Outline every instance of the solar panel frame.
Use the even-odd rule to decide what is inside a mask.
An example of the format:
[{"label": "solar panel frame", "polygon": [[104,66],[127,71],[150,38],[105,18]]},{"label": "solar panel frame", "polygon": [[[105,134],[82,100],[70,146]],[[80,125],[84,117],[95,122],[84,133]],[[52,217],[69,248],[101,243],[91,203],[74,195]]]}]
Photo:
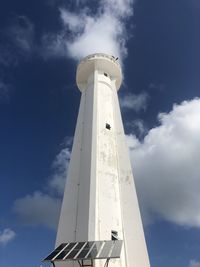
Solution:
[{"label": "solar panel frame", "polygon": [[103,259],[120,258],[121,251],[123,242],[122,240],[106,240],[108,241],[103,240],[105,241],[89,241],[83,242],[85,241],[79,242],[63,243],[60,245],[43,260],[44,261],[54,262],[55,261],[73,261],[84,260]]}]

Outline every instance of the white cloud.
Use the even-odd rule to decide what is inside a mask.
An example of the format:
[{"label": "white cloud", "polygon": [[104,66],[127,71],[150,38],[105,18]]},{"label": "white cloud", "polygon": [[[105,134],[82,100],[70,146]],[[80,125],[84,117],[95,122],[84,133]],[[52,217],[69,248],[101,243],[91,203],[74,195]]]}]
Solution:
[{"label": "white cloud", "polygon": [[126,109],[131,109],[137,112],[141,111],[142,110],[146,110],[147,104],[149,97],[147,93],[144,92],[138,95],[132,94],[130,93],[122,97],[120,97],[120,104],[121,108]]},{"label": "white cloud", "polygon": [[6,244],[14,239],[16,235],[16,233],[12,230],[8,228],[7,228],[2,231],[0,231],[0,245],[6,245]]},{"label": "white cloud", "polygon": [[145,125],[143,120],[139,119],[136,119],[132,121],[127,121],[126,120],[125,125],[128,130],[128,132],[136,133],[134,134],[137,135],[141,137],[145,135],[147,133],[147,129]]},{"label": "white cloud", "polygon": [[131,148],[135,149],[140,146],[140,144],[139,140],[135,137],[136,136],[131,134],[126,136],[126,141],[129,148]]},{"label": "white cloud", "polygon": [[69,28],[70,31],[75,32],[75,33],[80,31],[83,27],[82,23],[80,23],[80,21],[84,21],[88,18],[84,16],[87,14],[82,13],[80,18],[79,16],[78,18],[77,14],[67,11],[69,10],[63,9],[61,7],[60,12],[61,19],[64,25]]},{"label": "white cloud", "polygon": [[132,7],[133,1],[134,0],[102,0],[103,9],[107,9],[111,12],[115,13],[119,16],[125,17],[123,16],[128,16],[132,15],[133,11]]},{"label": "white cloud", "polygon": [[25,225],[30,225],[34,226],[41,225],[46,226],[50,228],[54,228],[57,226],[59,213],[60,212],[61,200],[57,198],[51,196],[38,191],[39,192],[34,192],[33,194],[25,196],[25,197],[15,200],[13,209],[20,219]]},{"label": "white cloud", "polygon": [[109,14],[105,13],[98,18],[94,18],[88,16],[85,22],[85,27],[83,33],[69,42],[67,42],[68,53],[72,58],[79,59],[93,53],[102,52],[121,57],[126,54],[126,49],[124,45],[124,40],[119,37],[123,32],[123,27],[116,18],[109,15]]},{"label": "white cloud", "polygon": [[127,53],[126,46],[125,44],[128,37],[125,26],[127,19],[132,15],[133,11],[132,7],[133,1],[131,0],[103,0],[99,2],[96,14],[92,14],[91,10],[87,8],[81,8],[81,11],[75,13],[63,8],[60,9],[60,15],[63,26],[62,30],[58,35],[50,34],[46,34],[43,39],[44,53],[46,48],[45,56],[68,56],[75,59],[80,59],[92,53],[103,52],[117,56],[121,59],[125,57]]},{"label": "white cloud", "polygon": [[67,171],[69,163],[70,157],[70,151],[68,147],[66,148],[61,150],[59,154],[56,157],[53,163],[53,168],[54,172],[49,182],[49,185],[51,189],[56,190],[57,193],[62,196],[64,189],[66,179],[67,175]]},{"label": "white cloud", "polygon": [[26,225],[34,226],[41,225],[46,226],[50,228],[56,229],[59,217],[60,210],[62,199],[63,192],[67,175],[67,171],[69,163],[70,156],[70,152],[69,148],[72,142],[72,138],[67,137],[64,143],[67,147],[61,150],[59,154],[56,157],[52,165],[53,171],[52,175],[49,179],[44,191],[47,191],[48,193],[41,192],[44,190],[39,190],[19,199],[15,200],[13,207],[13,209],[17,216],[19,217],[20,221]]},{"label": "white cloud", "polygon": [[185,101],[179,105],[174,105],[173,110],[168,113],[159,114],[160,126],[151,129],[145,137],[143,142],[139,142],[134,136],[129,136],[129,143],[131,150],[131,159],[139,197],[145,220],[151,220],[158,217],[183,226],[200,227],[200,196],[199,192],[200,184],[200,166],[199,162],[200,148],[200,99],[196,99],[189,101]]},{"label": "white cloud", "polygon": [[200,262],[199,262],[195,260],[191,260],[189,264],[189,267],[200,267]]}]

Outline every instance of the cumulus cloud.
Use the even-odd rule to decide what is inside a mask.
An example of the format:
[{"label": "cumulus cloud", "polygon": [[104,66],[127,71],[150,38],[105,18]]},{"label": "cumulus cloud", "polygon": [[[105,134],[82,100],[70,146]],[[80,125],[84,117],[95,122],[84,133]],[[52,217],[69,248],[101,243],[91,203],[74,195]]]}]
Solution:
[{"label": "cumulus cloud", "polygon": [[185,101],[179,105],[175,105],[170,113],[163,113],[159,114],[160,126],[154,128],[149,131],[142,143],[133,135],[128,137],[134,176],[135,176],[138,193],[145,220],[152,220],[158,217],[180,225],[194,227],[200,227],[200,196],[199,192],[200,184],[200,166],[199,162],[200,140],[200,99],[196,99],[189,101]]},{"label": "cumulus cloud", "polygon": [[195,260],[191,260],[189,264],[189,267],[200,267],[200,262],[199,262]]},{"label": "cumulus cloud", "polygon": [[129,121],[125,121],[125,127],[127,132],[130,133],[135,133],[133,134],[139,137],[139,138],[143,138],[146,134],[148,131],[148,130],[143,120],[139,119],[134,119],[136,120]]},{"label": "cumulus cloud", "polygon": [[60,8],[60,16],[63,27],[60,33],[56,34],[46,34],[43,39],[43,43],[45,48],[45,56],[68,56],[75,59],[80,59],[92,53],[103,52],[117,56],[121,59],[125,57],[127,53],[126,42],[128,38],[128,34],[125,26],[128,19],[133,13],[132,5],[134,1],[130,0],[101,0],[95,14],[87,7],[79,9],[79,12],[74,13],[65,8]]},{"label": "cumulus cloud", "polygon": [[62,195],[64,190],[65,183],[67,175],[67,173],[70,157],[70,151],[68,147],[62,149],[58,155],[56,157],[53,163],[53,174],[49,182],[49,187],[54,190],[60,195]]},{"label": "cumulus cloud", "polygon": [[141,111],[142,110],[146,110],[147,104],[149,97],[147,93],[143,92],[143,93],[137,95],[130,93],[122,97],[120,97],[120,104],[121,108],[126,110],[131,109],[137,112]]},{"label": "cumulus cloud", "polygon": [[52,175],[48,180],[47,184],[43,190],[39,190],[23,197],[15,200],[13,207],[13,210],[23,224],[33,226],[42,225],[54,229],[58,228],[57,227],[62,199],[63,192],[67,175],[67,171],[69,163],[70,155],[70,147],[72,142],[72,138],[67,137],[65,141],[65,148],[61,150],[55,159],[52,165],[52,169],[53,171]]},{"label": "cumulus cloud", "polygon": [[37,191],[39,192],[34,192],[33,194],[25,196],[25,197],[15,200],[13,209],[20,219],[25,225],[30,225],[34,226],[41,225],[46,226],[50,228],[55,228],[58,222],[59,211],[60,211],[61,200],[57,198],[51,197],[50,195]]},{"label": "cumulus cloud", "polygon": [[16,233],[12,230],[8,228],[7,228],[2,231],[0,231],[0,245],[7,245],[7,243],[8,243],[14,239],[16,235]]}]

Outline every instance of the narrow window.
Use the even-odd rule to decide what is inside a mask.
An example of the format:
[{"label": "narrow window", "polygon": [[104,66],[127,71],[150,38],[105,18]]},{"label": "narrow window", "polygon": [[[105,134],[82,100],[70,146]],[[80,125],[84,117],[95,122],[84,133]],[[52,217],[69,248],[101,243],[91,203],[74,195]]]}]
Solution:
[{"label": "narrow window", "polygon": [[104,73],[104,76],[108,77],[108,74],[106,73]]},{"label": "narrow window", "polygon": [[111,128],[110,124],[106,123],[106,129],[111,130]]},{"label": "narrow window", "polygon": [[118,240],[119,239],[118,236],[118,232],[114,230],[111,230],[111,240]]}]

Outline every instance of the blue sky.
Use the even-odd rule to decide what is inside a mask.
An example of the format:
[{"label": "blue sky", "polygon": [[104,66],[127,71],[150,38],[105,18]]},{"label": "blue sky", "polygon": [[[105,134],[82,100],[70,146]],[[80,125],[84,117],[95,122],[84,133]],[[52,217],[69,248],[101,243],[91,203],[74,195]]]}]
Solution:
[{"label": "blue sky", "polygon": [[41,260],[54,246],[58,216],[76,122],[80,98],[80,94],[75,83],[76,66],[80,59],[90,53],[99,52],[111,53],[120,58],[124,75],[124,81],[119,94],[122,114],[141,209],[150,259],[152,267],[200,267],[200,197],[199,193],[200,183],[200,92],[200,2],[196,0],[138,0],[134,2],[130,0],[69,1],[63,0],[20,1],[2,0],[0,6],[0,184],[0,267],[30,267],[41,266]]}]

